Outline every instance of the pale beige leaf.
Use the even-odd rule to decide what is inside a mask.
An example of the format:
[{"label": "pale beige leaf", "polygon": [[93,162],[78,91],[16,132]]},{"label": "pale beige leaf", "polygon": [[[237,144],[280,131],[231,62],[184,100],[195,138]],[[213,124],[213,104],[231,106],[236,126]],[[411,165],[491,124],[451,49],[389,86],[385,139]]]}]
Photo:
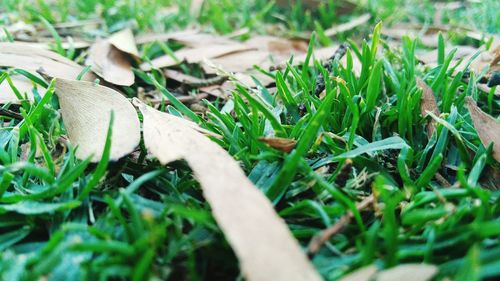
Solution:
[{"label": "pale beige leaf", "polygon": [[112,144],[110,155],[110,160],[116,160],[128,154],[134,150],[139,143],[140,139],[140,125],[135,108],[131,104],[127,99],[115,90],[89,82],[75,81],[60,79],[56,79],[56,94],[58,97],[63,121],[70,141],[74,146],[78,146],[76,156],[80,159],[85,159],[92,155],[92,162],[98,162],[101,158],[105,143],[111,112],[114,111],[114,121],[112,129]]},{"label": "pale beige leaf", "polygon": [[[423,92],[421,99],[420,109],[422,117],[427,117],[431,111],[433,113],[437,116],[440,114],[434,93],[432,89],[421,79],[417,77],[416,80],[417,87],[419,87]],[[433,134],[437,122],[433,118],[427,125],[427,129],[429,137]]]},{"label": "pale beige leaf", "polygon": [[119,50],[123,52],[131,55],[135,57],[135,58],[139,58],[139,53],[136,45],[135,42],[134,36],[131,30],[132,29],[127,28],[120,31],[111,35],[108,39],[111,44],[112,45]]},{"label": "pale beige leaf", "polygon": [[93,44],[89,50],[89,55],[86,61],[86,65],[91,65],[91,70],[108,82],[116,85],[127,86],[131,86],[134,82],[135,78],[132,69],[130,61],[128,59],[127,54],[122,52],[111,44],[108,40],[99,40]]},{"label": "pale beige leaf", "polygon": [[370,265],[359,269],[345,276],[338,280],[339,281],[370,281],[376,273],[378,268],[374,265]]},{"label": "pale beige leaf", "polygon": [[191,16],[198,17],[202,7],[204,3],[204,0],[191,0],[190,13]]},{"label": "pale beige leaf", "polygon": [[154,59],[149,63],[144,63],[140,65],[140,69],[147,71],[153,68],[160,68],[172,66],[178,64],[184,60],[190,63],[199,63],[205,59],[214,58],[233,53],[243,51],[251,49],[243,44],[235,43],[236,44],[224,45],[213,45],[203,46],[195,48],[185,48],[175,52],[176,59],[169,55],[164,55]]},{"label": "pale beige leaf", "polygon": [[343,32],[351,30],[366,23],[370,20],[371,16],[370,14],[366,13],[352,19],[350,21],[343,24],[337,25],[330,28],[324,31],[325,35],[330,37]]},{"label": "pale beige leaf", "polygon": [[256,50],[250,50],[246,51],[238,52],[222,56],[217,58],[209,59],[210,63],[202,62],[202,67],[206,73],[217,73],[216,69],[212,68],[215,66],[228,72],[243,72],[252,69],[255,64],[265,69],[272,65],[270,62],[270,58],[271,54],[266,51]]},{"label": "pale beige leaf", "polygon": [[246,41],[245,44],[249,47],[260,50],[267,51],[274,54],[280,54],[289,56],[290,54],[307,53],[308,43],[302,40],[291,40],[283,38],[273,36],[265,35],[258,35],[260,36],[255,36]]},{"label": "pale beige leaf", "polygon": [[380,281],[402,281],[400,280],[409,281],[426,281],[431,280],[433,276],[437,274],[438,270],[437,266],[425,264],[404,264],[378,273],[375,280]]},{"label": "pale beige leaf", "polygon": [[[51,77],[69,79],[75,79],[82,72],[84,68],[78,64],[54,52],[18,43],[0,43],[0,66],[20,68],[34,73],[38,71],[43,73]],[[92,81],[96,77],[91,73],[86,73],[82,78],[82,80]]]},{"label": "pale beige leaf", "polygon": [[321,279],[307,258],[283,221],[275,212],[272,205],[262,192],[257,189],[247,178],[237,163],[227,152],[198,131],[194,123],[187,123],[182,119],[156,110],[143,104],[136,100],[136,104],[144,116],[143,129],[145,144],[149,152],[156,156],[161,163],[165,164],[178,159],[185,159],[193,171],[195,177],[200,183],[205,197],[210,204],[214,217],[221,228],[237,256],[245,279],[251,281],[301,281],[306,280],[315,281]]},{"label": "pale beige leaf", "polygon": [[[28,100],[33,100],[33,95],[32,90],[34,86],[33,82],[27,78],[21,75],[11,76],[13,84],[23,97],[26,93]],[[5,79],[0,85],[0,104],[10,103],[13,104],[20,104],[21,101],[19,100],[10,86]],[[43,87],[37,86],[38,93],[42,96],[44,95],[46,91]]]},{"label": "pale beige leaf", "polygon": [[143,44],[154,42],[156,41],[161,42],[167,41],[172,39],[183,38],[195,35],[195,34],[199,34],[199,30],[195,29],[188,29],[190,30],[185,30],[173,32],[165,33],[144,33],[138,34],[135,38],[135,43],[140,45]]},{"label": "pale beige leaf", "polygon": [[466,104],[468,109],[475,128],[480,139],[484,146],[487,147],[493,142],[493,157],[498,161],[500,161],[500,124],[492,117],[480,109],[472,98],[466,96]]}]

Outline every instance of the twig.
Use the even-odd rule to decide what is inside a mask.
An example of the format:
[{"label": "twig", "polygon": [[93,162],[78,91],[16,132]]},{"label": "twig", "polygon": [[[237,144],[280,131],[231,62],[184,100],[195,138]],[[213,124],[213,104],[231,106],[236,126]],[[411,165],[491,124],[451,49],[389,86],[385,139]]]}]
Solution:
[{"label": "twig", "polygon": [[[329,74],[332,70],[333,64],[333,62],[337,60],[338,61],[346,54],[348,46],[345,42],[339,46],[339,47],[334,53],[327,61],[327,62],[322,65]],[[314,93],[315,96],[319,96],[321,93],[325,88],[325,79],[321,73],[320,73],[317,78],[316,83],[316,87]]]},{"label": "twig", "polygon": [[[350,221],[353,217],[353,213],[350,211],[343,216],[334,224],[328,228],[324,230],[318,235],[314,236],[311,240],[308,247],[308,255],[311,257],[318,252],[324,243],[328,241],[331,237],[342,230]],[[359,203],[356,206],[357,210],[360,211],[366,208],[373,203],[375,198],[373,194],[365,198]]]},{"label": "twig", "polygon": [[0,109],[0,116],[4,116],[19,120],[22,120],[23,118],[24,117],[20,114],[7,109],[1,108]]}]

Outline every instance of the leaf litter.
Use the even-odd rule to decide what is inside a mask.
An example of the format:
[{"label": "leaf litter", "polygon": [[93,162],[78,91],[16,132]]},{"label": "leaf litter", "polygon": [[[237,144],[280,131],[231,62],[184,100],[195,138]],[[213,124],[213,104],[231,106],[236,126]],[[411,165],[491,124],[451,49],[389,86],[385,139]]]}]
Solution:
[{"label": "leaf litter", "polygon": [[[249,181],[236,161],[224,150],[206,136],[209,132],[195,123],[154,109],[137,100],[133,101],[143,115],[143,135],[146,148],[164,165],[183,158],[191,168],[195,177],[200,183],[205,197],[210,204],[214,216],[240,261],[243,274],[249,280],[321,280],[303,253],[284,222],[277,215],[268,199]],[[166,77],[179,83],[209,93],[214,93],[214,89],[222,90],[220,96],[230,94],[234,87],[233,83],[225,80],[228,76],[212,84],[206,82],[224,72],[252,87],[256,87],[251,77],[260,75],[252,67],[257,65],[267,70],[275,66],[284,65],[290,56],[295,56],[296,62],[304,62],[307,56],[307,44],[303,41],[273,37],[255,36],[244,42],[191,30],[161,34],[140,35],[135,39],[130,29],[125,29],[97,42],[90,47],[86,63],[92,66],[92,71],[110,84],[128,87],[136,82],[132,67],[140,58],[136,44],[147,44],[172,40],[185,45],[181,49],[140,64],[142,70],[162,69]],[[76,77],[84,71],[83,67],[52,52],[44,50],[49,45],[38,42],[37,47],[23,43],[1,43],[0,66],[22,68],[56,78],[56,94],[59,100],[62,119],[70,140],[77,148],[77,157],[81,159],[91,158],[94,163],[99,161],[103,150],[111,112],[115,115],[110,159],[115,161],[129,154],[138,147],[140,139],[140,123],[136,112],[128,100],[119,92],[92,82],[73,81]],[[348,280],[429,280],[437,273],[437,267],[430,265],[410,264],[379,272],[375,266],[370,266],[344,278]],[[493,143],[493,157],[498,161],[498,122],[479,108],[473,100],[467,97],[466,104],[478,135],[485,148]],[[432,49],[437,46],[437,34],[445,28],[426,29],[401,25],[382,31],[387,36],[399,41],[403,36],[402,31],[413,30],[413,36],[421,35],[421,42]],[[433,92],[422,79],[417,79],[417,86],[422,89],[421,115],[426,116],[430,112],[439,115],[438,106]],[[498,67],[498,55],[493,51],[480,56],[471,65],[470,69],[478,74],[486,67],[491,68],[486,74],[487,79]],[[296,140],[273,137],[262,137],[258,140],[284,152],[289,152],[295,148]],[[364,14],[350,22],[325,30],[329,37],[367,23],[371,18],[369,14]],[[182,73],[180,65],[184,63],[198,64],[209,78],[201,78]],[[312,55],[322,61],[327,61],[339,46],[333,46],[315,50]],[[30,93],[33,87],[22,78],[13,78],[14,84],[32,100]],[[419,58],[429,66],[436,66],[437,50],[432,50]],[[471,58],[476,48],[464,46],[453,60]],[[1,102],[17,103],[4,81],[2,91],[8,92],[8,98]],[[354,72],[358,77],[361,72],[361,64],[355,55],[354,60]],[[199,13],[204,1],[197,1],[190,12],[194,14]],[[158,105],[170,103],[161,96],[148,102]],[[428,126],[428,135],[432,136],[436,123],[432,118]],[[96,77],[90,72],[84,74],[82,80],[93,81]],[[353,214],[345,214],[346,222],[341,221],[340,229],[348,223]],[[317,6],[319,1],[306,1],[308,6]],[[263,85],[273,87],[272,80]],[[52,209],[57,210],[60,206],[55,204]]]}]

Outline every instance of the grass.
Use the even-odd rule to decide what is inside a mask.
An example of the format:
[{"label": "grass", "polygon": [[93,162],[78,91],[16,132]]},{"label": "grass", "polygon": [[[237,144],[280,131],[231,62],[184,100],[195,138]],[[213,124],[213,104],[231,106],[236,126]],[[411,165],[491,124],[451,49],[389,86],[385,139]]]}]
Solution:
[{"label": "grass", "polygon": [[[204,101],[207,111],[203,117],[177,100],[165,86],[166,78],[159,72],[145,73],[136,69],[138,85],[158,89],[172,105],[164,107],[166,111],[187,117],[223,137],[215,140],[240,161],[249,178],[271,199],[297,239],[305,246],[312,237],[335,222],[350,210],[354,215],[354,221],[328,241],[311,260],[326,280],[333,280],[360,267],[373,264],[383,269],[410,262],[436,264],[439,268],[438,280],[465,280],[494,279],[500,276],[500,249],[499,190],[484,189],[499,164],[491,157],[491,148],[481,144],[464,103],[465,96],[472,96],[485,111],[498,119],[500,108],[499,97],[478,90],[475,83],[480,77],[471,76],[468,83],[461,79],[465,72],[453,77],[453,53],[441,39],[438,67],[429,68],[417,62],[414,56],[419,43],[405,37],[401,49],[391,49],[381,36],[378,24],[374,29],[361,27],[368,41],[352,40],[345,67],[335,61],[329,74],[319,62],[295,66],[292,62],[283,69],[268,73],[276,80],[276,96],[263,87],[257,90],[238,85],[227,103],[217,100]],[[148,280],[241,280],[237,262],[215,221],[197,183],[184,161],[163,167],[156,161],[145,159],[145,148],[141,145],[139,159],[128,157],[111,164],[104,160],[96,165],[75,159],[74,148],[66,144],[52,81],[42,81],[22,70],[2,69],[0,82],[17,73],[27,76],[40,88],[49,89],[42,99],[35,88],[35,101],[20,106],[3,105],[3,109],[21,112],[22,120],[2,115],[0,134],[0,279],[5,280]],[[245,27],[257,33],[264,32],[267,25],[283,25],[288,35],[327,27],[329,23],[348,21],[351,15],[334,17],[329,13],[336,1],[327,1],[316,11],[304,11],[300,5],[287,9],[270,5],[268,1],[208,1],[197,18],[189,15],[188,1],[179,1],[178,13],[162,13],[160,8],[178,1],[56,1],[52,3],[4,0],[0,21],[6,24],[19,19],[38,24],[55,37],[54,50],[73,59],[80,56],[63,50],[52,25],[63,21],[92,18],[96,14],[104,19],[107,30],[95,31],[107,34],[130,24],[139,32],[184,28],[196,21],[212,32],[229,33]],[[372,1],[356,10],[356,14],[368,9],[376,21],[397,22],[414,16],[426,23],[433,8],[429,2],[406,1],[401,19],[393,13],[401,2],[394,0]],[[483,31],[498,31],[498,5],[493,1],[483,1],[447,15],[446,20],[451,24],[467,25],[471,21]],[[422,92],[416,88],[415,77],[421,77],[435,91],[441,115],[428,117],[436,120],[436,131],[429,137],[419,106]],[[259,137],[273,134],[297,140],[297,147],[289,154],[276,150],[259,141]],[[377,198],[376,209],[360,212],[354,207],[359,198],[375,193]],[[346,159],[352,159],[353,168],[344,187],[336,183]],[[142,49],[144,57],[151,59],[163,53],[165,48],[153,44]],[[325,92],[321,97],[313,95],[319,73],[325,77]],[[352,68],[354,56],[362,62],[361,74],[356,77]],[[132,97],[137,92],[137,85],[121,89]],[[444,181],[457,184],[458,188],[444,187]],[[318,46],[313,36],[309,52]],[[357,32],[348,32],[339,36],[346,39]]]}]

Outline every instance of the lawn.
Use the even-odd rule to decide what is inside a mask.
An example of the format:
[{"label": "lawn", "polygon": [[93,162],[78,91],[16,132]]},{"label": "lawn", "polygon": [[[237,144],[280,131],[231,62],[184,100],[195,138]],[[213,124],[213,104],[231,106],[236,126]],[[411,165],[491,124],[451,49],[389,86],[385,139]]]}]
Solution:
[{"label": "lawn", "polygon": [[360,280],[498,280],[500,273],[500,7],[499,1],[329,0],[249,0],[87,0],[0,0],[0,280]]}]

